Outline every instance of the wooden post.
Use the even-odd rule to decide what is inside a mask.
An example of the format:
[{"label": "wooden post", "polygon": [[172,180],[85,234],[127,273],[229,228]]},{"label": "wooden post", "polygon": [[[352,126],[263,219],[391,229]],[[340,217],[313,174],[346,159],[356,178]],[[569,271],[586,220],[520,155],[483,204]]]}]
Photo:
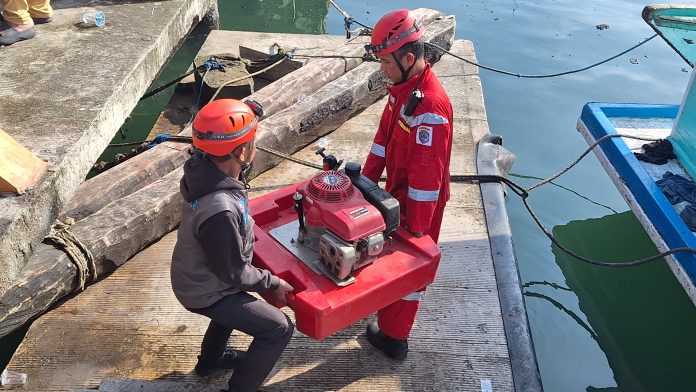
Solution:
[{"label": "wooden post", "polygon": [[3,157],[0,161],[0,193],[15,193],[20,194],[33,187],[38,180],[47,169],[48,163],[39,159],[4,131],[0,130],[0,157]]}]

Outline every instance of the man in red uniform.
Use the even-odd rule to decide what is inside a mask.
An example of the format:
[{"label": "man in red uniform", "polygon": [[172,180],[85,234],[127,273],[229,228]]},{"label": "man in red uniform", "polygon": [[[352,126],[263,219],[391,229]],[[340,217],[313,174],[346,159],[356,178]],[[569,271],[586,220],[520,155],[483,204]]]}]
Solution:
[{"label": "man in red uniform", "polygon": [[[427,234],[437,243],[442,220],[444,207],[449,198],[449,169],[452,141],[452,105],[444,89],[424,57],[423,26],[406,8],[388,13],[377,22],[372,33],[371,45],[367,45],[366,49],[377,56],[381,63],[381,69],[393,84],[388,90],[389,95],[371,151],[364,166],[363,173],[376,183],[386,166],[387,181],[385,189],[399,201],[403,226],[417,238]],[[379,311],[377,323],[371,323],[367,328],[367,337],[371,344],[392,358],[401,360],[406,358],[408,351],[407,339],[416,316],[423,290],[411,294]]]}]

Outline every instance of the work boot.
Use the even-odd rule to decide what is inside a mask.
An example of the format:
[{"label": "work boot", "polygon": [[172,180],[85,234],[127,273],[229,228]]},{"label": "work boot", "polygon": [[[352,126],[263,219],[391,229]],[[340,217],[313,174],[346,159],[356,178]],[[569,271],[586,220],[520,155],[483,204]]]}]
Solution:
[{"label": "work boot", "polygon": [[395,339],[388,336],[379,330],[378,324],[377,322],[373,322],[367,325],[366,336],[368,340],[373,346],[381,351],[389,357],[396,360],[402,360],[406,359],[408,352],[408,344],[407,340]]},{"label": "work boot", "polygon": [[200,356],[198,356],[198,362],[194,368],[196,374],[201,377],[205,377],[221,369],[233,369],[243,360],[246,354],[246,352],[234,350],[229,348],[224,351],[223,355],[219,358],[215,364],[211,365],[203,365],[200,360]]},{"label": "work boot", "polygon": [[18,26],[12,27],[0,31],[0,46],[7,46],[11,45],[20,41],[27,40],[33,38],[36,34],[36,29],[32,26],[27,28],[24,26]]}]

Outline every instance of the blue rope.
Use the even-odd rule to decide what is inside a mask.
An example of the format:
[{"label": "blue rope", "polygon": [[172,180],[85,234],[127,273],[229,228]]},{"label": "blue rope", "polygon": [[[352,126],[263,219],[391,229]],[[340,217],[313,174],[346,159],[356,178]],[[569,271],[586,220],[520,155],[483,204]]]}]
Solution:
[{"label": "blue rope", "polygon": [[158,135],[151,141],[148,144],[145,148],[145,150],[147,150],[159,144],[167,141],[171,138],[171,134],[169,133],[163,133]]},{"label": "blue rope", "polygon": [[211,59],[206,61],[201,65],[205,67],[205,71],[201,79],[201,82],[199,86],[199,92],[196,103],[191,117],[185,127],[187,127],[194,119],[196,114],[197,114],[201,99],[204,82],[206,76],[209,71],[214,70],[220,70],[225,72],[225,66],[221,61]]},{"label": "blue rope", "polygon": [[225,65],[221,62],[217,60],[209,59],[202,64],[202,66],[206,68],[206,72],[212,70],[221,70],[221,71],[225,72]]}]

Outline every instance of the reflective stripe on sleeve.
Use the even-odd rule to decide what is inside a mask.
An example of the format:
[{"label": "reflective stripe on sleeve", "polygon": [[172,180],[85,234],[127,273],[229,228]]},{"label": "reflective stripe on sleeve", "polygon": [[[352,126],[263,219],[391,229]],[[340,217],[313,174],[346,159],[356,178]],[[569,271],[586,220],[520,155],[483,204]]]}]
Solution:
[{"label": "reflective stripe on sleeve", "polygon": [[385,156],[386,151],[384,146],[374,143],[373,144],[370,152],[377,156],[384,158]]},{"label": "reflective stripe on sleeve", "polygon": [[402,298],[402,300],[409,301],[420,301],[423,297],[425,292],[415,292],[411,293]]},{"label": "reflective stripe on sleeve", "polygon": [[417,201],[422,201],[426,202],[433,201],[437,201],[439,197],[439,190],[433,191],[420,190],[415,188],[409,187],[408,190],[408,198]]},{"label": "reflective stripe on sleeve", "polygon": [[419,125],[424,124],[430,124],[434,125],[443,124],[448,124],[449,122],[446,118],[440,115],[433,113],[425,113],[415,117],[411,117],[404,115],[405,105],[403,105],[400,110],[401,118],[412,128]]}]

